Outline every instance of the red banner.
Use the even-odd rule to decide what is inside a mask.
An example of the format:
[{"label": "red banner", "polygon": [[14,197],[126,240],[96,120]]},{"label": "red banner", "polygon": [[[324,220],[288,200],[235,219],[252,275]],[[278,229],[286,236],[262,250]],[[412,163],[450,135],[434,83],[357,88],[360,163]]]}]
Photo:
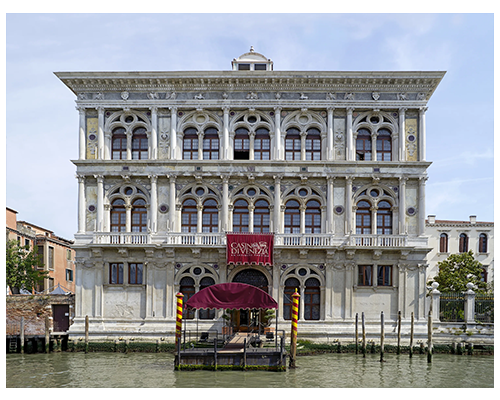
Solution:
[{"label": "red banner", "polygon": [[273,254],[274,236],[273,234],[233,233],[227,233],[227,264],[245,264],[268,265],[273,265]]}]

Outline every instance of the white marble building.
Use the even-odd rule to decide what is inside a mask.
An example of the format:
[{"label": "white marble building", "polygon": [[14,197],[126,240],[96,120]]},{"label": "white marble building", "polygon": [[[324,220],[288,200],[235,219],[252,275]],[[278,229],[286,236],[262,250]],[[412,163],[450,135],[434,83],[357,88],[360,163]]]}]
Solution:
[{"label": "white marble building", "polygon": [[[171,336],[175,327],[175,294],[180,291],[188,296],[211,284],[235,281],[254,284],[270,293],[279,303],[278,320],[280,329],[290,329],[290,295],[297,286],[300,293],[300,333],[320,340],[330,333],[352,333],[355,314],[364,312],[368,323],[376,324],[383,310],[386,321],[395,321],[400,310],[405,324],[414,312],[418,329],[425,330],[425,321],[428,241],[425,232],[425,185],[429,163],[425,157],[425,117],[428,101],[445,73],[441,72],[397,72],[273,71],[273,62],[252,49],[232,62],[232,71],[144,72],[61,72],[55,73],[75,95],[80,116],[78,160],[74,160],[79,184],[78,231],[75,235],[76,263],[76,317],[69,333],[74,337],[82,337],[85,316],[89,315],[91,340],[119,337],[134,337],[146,340]],[[226,265],[225,232],[273,232],[275,236],[273,266]],[[203,329],[220,326],[221,312],[200,311],[192,316]],[[249,313],[234,312],[231,320],[236,329],[246,329]]]}]

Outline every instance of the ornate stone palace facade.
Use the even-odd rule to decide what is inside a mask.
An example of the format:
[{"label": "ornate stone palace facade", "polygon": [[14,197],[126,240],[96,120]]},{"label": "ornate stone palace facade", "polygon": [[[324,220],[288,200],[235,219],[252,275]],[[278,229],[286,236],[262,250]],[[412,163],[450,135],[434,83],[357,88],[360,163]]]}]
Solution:
[{"label": "ornate stone palace facade", "polygon": [[[401,310],[403,321],[408,322],[413,312],[419,329],[425,331],[427,266],[424,258],[430,249],[425,234],[425,185],[429,163],[425,157],[425,106],[445,73],[441,72],[359,72],[273,71],[273,62],[253,50],[232,61],[231,71],[141,72],[65,72],[55,73],[76,95],[79,114],[79,159],[75,161],[79,186],[78,209],[78,231],[75,236],[76,262],[76,316],[69,335],[82,337],[85,317],[89,315],[91,339],[122,337],[151,338],[172,337],[175,327],[175,294],[180,291],[189,296],[211,284],[227,282],[251,283],[265,290],[277,300],[279,329],[290,329],[290,295],[298,287],[300,298],[300,332],[320,340],[332,332],[353,335],[355,314],[364,312],[369,325],[379,320],[381,310],[390,323]],[[274,265],[226,265],[226,232],[274,232]],[[221,327],[221,311],[202,310],[186,315],[188,329]],[[242,312],[232,312],[232,326],[244,330],[252,317]]]}]

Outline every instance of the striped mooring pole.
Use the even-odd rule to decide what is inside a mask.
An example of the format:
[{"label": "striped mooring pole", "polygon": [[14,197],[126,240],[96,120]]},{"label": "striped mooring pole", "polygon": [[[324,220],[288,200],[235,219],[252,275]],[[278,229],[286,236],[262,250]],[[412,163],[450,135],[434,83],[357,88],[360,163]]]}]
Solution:
[{"label": "striped mooring pole", "polygon": [[184,295],[182,293],[178,293],[176,294],[177,300],[177,307],[176,328],[176,340],[175,342],[176,346],[176,350],[177,348],[178,350],[181,339],[182,324],[183,306],[183,299]]},{"label": "striped mooring pole", "polygon": [[298,311],[299,307],[299,300],[300,296],[297,292],[297,289],[295,289],[295,293],[292,294],[292,310],[291,317],[292,317],[291,336],[290,357],[289,364],[289,368],[296,368],[295,362],[296,358],[297,338]]}]

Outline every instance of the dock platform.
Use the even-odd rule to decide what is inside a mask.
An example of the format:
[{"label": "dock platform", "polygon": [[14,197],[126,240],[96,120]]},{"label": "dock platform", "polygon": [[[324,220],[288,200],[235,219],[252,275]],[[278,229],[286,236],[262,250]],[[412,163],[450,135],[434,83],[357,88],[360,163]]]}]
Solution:
[{"label": "dock platform", "polygon": [[231,369],[242,370],[256,369],[260,370],[279,371],[286,371],[286,353],[284,347],[284,336],[281,336],[280,341],[266,342],[266,338],[252,333],[238,332],[223,343],[221,348],[218,348],[218,339],[213,340],[213,346],[209,347],[197,347],[193,344],[183,346],[179,343],[178,348],[175,354],[175,369],[180,370],[196,370],[200,369],[217,370]]}]

